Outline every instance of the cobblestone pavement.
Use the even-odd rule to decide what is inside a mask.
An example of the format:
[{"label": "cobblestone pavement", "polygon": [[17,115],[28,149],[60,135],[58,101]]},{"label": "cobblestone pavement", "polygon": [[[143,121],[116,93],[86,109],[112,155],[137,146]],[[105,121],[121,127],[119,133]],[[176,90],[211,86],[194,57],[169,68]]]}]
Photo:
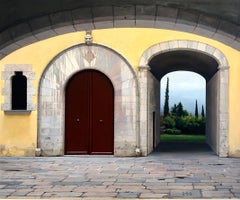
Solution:
[{"label": "cobblestone pavement", "polygon": [[82,198],[88,197],[131,198],[150,198],[154,199],[161,198],[240,198],[240,158],[220,158],[209,151],[202,152],[156,152],[147,157],[132,157],[94,156],[75,156],[53,157],[0,157],[0,198],[57,198],[61,197]]}]

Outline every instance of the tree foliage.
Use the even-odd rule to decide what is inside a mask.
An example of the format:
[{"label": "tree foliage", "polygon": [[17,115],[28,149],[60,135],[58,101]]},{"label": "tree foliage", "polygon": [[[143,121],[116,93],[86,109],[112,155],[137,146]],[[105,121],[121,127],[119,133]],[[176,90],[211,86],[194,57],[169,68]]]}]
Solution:
[{"label": "tree foliage", "polygon": [[169,78],[167,78],[166,88],[165,93],[164,110],[163,115],[164,113],[163,120],[163,124],[165,127],[165,133],[172,134],[182,134],[180,133],[189,134],[205,134],[205,115],[203,105],[202,107],[201,116],[199,117],[197,100],[196,99],[195,106],[195,116],[192,115],[187,112],[187,110],[184,110],[182,103],[180,102],[176,105],[175,103],[170,112],[169,105]]},{"label": "tree foliage", "polygon": [[178,105],[174,104],[174,105],[171,109],[171,113],[169,113],[169,115],[163,118],[163,123],[165,127],[165,133],[172,134],[205,134],[205,118],[202,116],[196,116],[189,114],[186,110],[185,111],[181,102],[179,102]]},{"label": "tree foliage", "polygon": [[190,114],[186,111],[188,110],[184,110],[183,107],[182,103],[180,101],[177,106],[175,103],[174,105],[171,109],[171,115],[178,116],[178,117],[185,116],[189,115]]},{"label": "tree foliage", "polygon": [[198,112],[198,104],[196,99],[195,108],[195,116],[197,119],[199,115]]},{"label": "tree foliage", "polygon": [[204,118],[205,117],[204,106],[202,104],[201,116]]},{"label": "tree foliage", "polygon": [[170,116],[166,116],[164,119],[164,124],[166,128],[175,128],[176,124],[174,117]]},{"label": "tree foliage", "polygon": [[169,115],[169,78],[167,78],[167,82],[166,87],[165,94],[164,109],[164,115],[165,117]]}]

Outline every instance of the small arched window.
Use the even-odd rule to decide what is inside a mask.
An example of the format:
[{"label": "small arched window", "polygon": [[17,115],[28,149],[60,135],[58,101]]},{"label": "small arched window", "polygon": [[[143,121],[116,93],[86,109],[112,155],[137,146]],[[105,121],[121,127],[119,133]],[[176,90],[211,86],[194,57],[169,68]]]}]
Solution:
[{"label": "small arched window", "polygon": [[12,78],[12,110],[26,110],[27,108],[27,79],[23,74],[23,72],[16,71],[15,74]]},{"label": "small arched window", "polygon": [[36,79],[36,74],[32,70],[32,69],[31,65],[27,64],[5,64],[4,70],[1,75],[2,79],[4,82],[4,88],[2,88],[2,96],[4,96],[4,102],[1,106],[1,110],[5,112],[5,114],[28,114],[32,111],[36,109],[36,105],[33,102],[33,96],[36,92],[35,89],[32,84],[32,81]]}]

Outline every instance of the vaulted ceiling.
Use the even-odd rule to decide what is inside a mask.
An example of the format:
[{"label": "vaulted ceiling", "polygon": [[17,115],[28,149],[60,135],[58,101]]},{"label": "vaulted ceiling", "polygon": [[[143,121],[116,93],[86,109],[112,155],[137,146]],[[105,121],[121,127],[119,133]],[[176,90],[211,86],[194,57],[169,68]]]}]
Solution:
[{"label": "vaulted ceiling", "polygon": [[127,27],[159,28],[189,32],[217,40],[226,44],[236,49],[240,50],[240,0],[183,0],[145,0],[0,0],[0,59],[17,49],[37,41],[61,34],[77,31],[89,30],[106,28]]},{"label": "vaulted ceiling", "polygon": [[165,75],[170,72],[183,70],[186,71],[190,71],[195,72],[203,76],[206,80],[207,81],[211,79],[213,75],[217,72],[218,68],[218,64],[215,59],[207,55],[198,52],[183,50],[179,50],[177,51],[172,51],[160,54],[152,58],[149,64],[150,65],[152,74],[159,80]]}]

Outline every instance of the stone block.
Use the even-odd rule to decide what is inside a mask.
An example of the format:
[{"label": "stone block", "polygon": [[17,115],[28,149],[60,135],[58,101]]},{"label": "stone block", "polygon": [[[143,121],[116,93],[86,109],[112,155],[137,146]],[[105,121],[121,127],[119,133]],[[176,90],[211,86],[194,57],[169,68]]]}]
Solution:
[{"label": "stone block", "polygon": [[34,33],[34,35],[38,40],[42,40],[47,39],[51,37],[53,37],[57,35],[55,31],[51,29],[48,30],[44,31],[43,31],[36,33]]},{"label": "stone block", "polygon": [[198,24],[197,27],[202,28],[207,31],[211,32],[215,32],[219,25],[220,21],[219,19],[214,18],[204,15],[200,15],[198,20]]},{"label": "stone block", "polygon": [[163,42],[165,43],[161,43],[160,46],[160,50],[163,51],[168,51],[170,49],[169,44],[169,42]]},{"label": "stone block", "polygon": [[111,6],[101,6],[97,7],[93,7],[92,10],[93,20],[95,24],[95,22],[104,21],[113,21],[113,7]]},{"label": "stone block", "polygon": [[24,39],[27,35],[31,35],[31,28],[29,24],[27,23],[20,23],[22,24],[17,24],[17,25],[10,28],[9,29],[9,34],[10,34],[13,39],[14,37],[14,41],[18,41],[20,39]]},{"label": "stone block", "polygon": [[5,71],[3,71],[1,75],[2,80],[5,80],[5,85],[6,83],[6,81],[10,81],[12,76],[14,75],[14,72],[10,73]]},{"label": "stone block", "polygon": [[5,71],[7,71],[12,74],[13,73],[14,75],[14,71],[23,71],[24,73],[28,71],[32,71],[32,65],[30,64],[5,64],[4,72]]},{"label": "stone block", "polygon": [[54,31],[58,34],[64,34],[69,33],[77,31],[76,30],[72,24],[68,24],[70,25],[63,26],[56,28],[54,28]]},{"label": "stone block", "polygon": [[11,105],[8,103],[3,103],[5,104],[1,104],[1,110],[6,111],[11,110]]},{"label": "stone block", "polygon": [[180,46],[179,45],[178,41],[170,41],[169,44],[170,49],[176,49]]},{"label": "stone block", "polygon": [[227,35],[226,36],[231,38],[234,39],[238,36],[240,32],[240,28],[239,25],[234,24],[227,21],[224,21],[222,20],[218,28],[217,32],[221,32],[223,35]]},{"label": "stone block", "polygon": [[188,41],[184,40],[179,40],[178,42],[179,48],[182,48],[187,49],[188,47]]},{"label": "stone block", "polygon": [[72,19],[72,13],[69,11],[62,11],[64,12],[59,12],[51,14],[50,17],[50,18],[52,25],[53,28],[59,28],[57,27],[67,26],[73,24]]},{"label": "stone block", "polygon": [[126,6],[115,6],[114,9],[114,20],[113,18],[114,23],[114,27],[135,27],[135,6],[128,5]]},{"label": "stone block", "polygon": [[156,6],[142,5],[137,5],[136,8],[136,26],[139,27],[143,27],[145,28],[150,27],[154,27],[155,21]]},{"label": "stone block", "polygon": [[232,47],[239,51],[240,51],[240,39],[236,40],[235,39],[231,45]]},{"label": "stone block", "polygon": [[6,56],[6,54],[0,52],[0,60]]},{"label": "stone block", "polygon": [[188,45],[187,45],[189,49],[197,49],[198,43],[199,42],[193,41],[188,41]]},{"label": "stone block", "polygon": [[155,5],[136,5],[136,13],[137,19],[144,19],[153,20],[155,19],[156,7]]},{"label": "stone block", "polygon": [[88,22],[90,23],[84,23],[74,24],[74,27],[76,31],[82,31],[91,30],[95,29],[93,22]]},{"label": "stone block", "polygon": [[148,58],[146,54],[144,52],[144,54],[141,58],[139,67],[138,68],[139,72],[140,70],[141,65],[142,66],[146,66],[148,63]]},{"label": "stone block", "polygon": [[92,8],[88,7],[86,7],[82,8],[76,9],[72,11],[72,17],[73,23],[74,25],[79,24],[87,24],[92,23],[93,19],[92,12]]},{"label": "stone block", "polygon": [[219,60],[223,58],[224,56],[220,51],[216,49],[213,54],[214,57]]},{"label": "stone block", "polygon": [[[149,48],[150,51],[148,52],[150,53],[149,57],[153,57],[153,55],[157,55],[160,51],[160,47],[158,43],[157,45],[152,46],[150,50]],[[146,70],[147,74],[150,70],[150,66],[147,65],[146,68],[147,72]]]},{"label": "stone block", "polygon": [[155,21],[154,20],[146,19],[144,20],[140,19],[136,19],[136,27],[141,28],[141,27],[144,28],[154,28],[155,26]]},{"label": "stone block", "polygon": [[[9,92],[8,88],[4,87],[4,89],[3,87],[1,92],[3,96],[10,96],[10,90]],[[6,100],[6,99],[5,98],[5,100]]]},{"label": "stone block", "polygon": [[197,49],[200,51],[205,52],[207,47],[207,44],[202,43],[198,43],[198,45]]},{"label": "stone block", "polygon": [[210,28],[203,25],[199,25],[198,23],[198,25],[193,32],[193,33],[203,36],[210,38],[212,38],[213,34],[214,36],[215,31],[212,29],[213,30],[209,29]]},{"label": "stone block", "polygon": [[17,41],[16,40],[16,44],[22,47],[26,46],[27,45],[31,44],[38,41],[38,39],[32,35],[28,35],[30,36],[24,37],[24,38]]},{"label": "stone block", "polygon": [[162,19],[162,22],[159,18],[159,20],[156,20],[155,23],[155,28],[168,29],[174,29],[175,25],[175,21],[163,21]]},{"label": "stone block", "polygon": [[169,197],[169,194],[167,193],[161,192],[163,193],[142,193],[140,194],[140,198],[145,199],[160,199]]},{"label": "stone block", "polygon": [[231,45],[234,41],[234,40],[231,35],[227,35],[227,34],[220,30],[219,30],[211,37],[214,39],[227,45],[231,46]]},{"label": "stone block", "polygon": [[202,193],[202,197],[205,198],[232,198],[234,197],[232,193],[231,194],[230,190],[219,191],[217,190],[203,190]]},{"label": "stone block", "polygon": [[11,196],[16,196],[17,197],[18,196],[23,197],[27,195],[29,193],[33,191],[33,189],[29,188],[31,189],[27,188],[29,189],[19,189],[12,193]]},{"label": "stone block", "polygon": [[206,50],[207,53],[211,55],[214,53],[215,49],[215,48],[209,45],[207,45],[205,50]]},{"label": "stone block", "polygon": [[172,198],[176,197],[181,198],[201,198],[202,196],[200,190],[172,190],[171,193],[170,192]]},{"label": "stone block", "polygon": [[178,13],[178,9],[176,8],[164,7],[158,6],[157,8],[157,12],[156,21],[164,21],[175,22],[177,18]]},{"label": "stone block", "polygon": [[111,20],[107,21],[102,21],[94,22],[94,28],[99,29],[109,28],[113,28],[114,24],[113,26],[113,21]]},{"label": "stone block", "polygon": [[36,18],[30,20],[29,23],[32,29],[33,34],[35,34],[39,33],[43,31],[46,31],[51,29],[51,23],[50,19],[48,15],[44,15],[46,16],[43,16]]},{"label": "stone block", "polygon": [[32,110],[32,111],[36,110],[36,105],[31,103],[29,104],[27,104],[27,110]]},{"label": "stone block", "polygon": [[32,83],[31,79],[32,80],[35,80],[36,78],[36,73],[32,71],[28,70],[30,71],[26,71],[23,73],[25,77],[26,76],[28,79],[29,81],[30,79],[30,81],[27,83],[31,85]]},{"label": "stone block", "polygon": [[130,192],[119,192],[117,196],[117,198],[138,198],[140,195],[140,193]]},{"label": "stone block", "polygon": [[176,23],[173,29],[179,31],[188,32],[192,33],[194,31],[195,27],[195,25],[187,24],[185,24],[180,21],[176,22]]},{"label": "stone block", "polygon": [[179,10],[177,17],[177,21],[176,23],[184,24],[196,27],[197,21],[198,23],[199,15],[197,14],[192,12],[181,10]]},{"label": "stone block", "polygon": [[0,34],[0,49],[1,49],[7,46],[8,44],[9,46],[12,42],[11,36],[9,32],[10,31],[4,30],[6,31],[2,31]]},{"label": "stone block", "polygon": [[12,40],[11,43],[9,45],[5,45],[5,47],[1,48],[0,53],[6,55],[10,54],[14,51],[20,48],[20,46],[14,42]]}]

